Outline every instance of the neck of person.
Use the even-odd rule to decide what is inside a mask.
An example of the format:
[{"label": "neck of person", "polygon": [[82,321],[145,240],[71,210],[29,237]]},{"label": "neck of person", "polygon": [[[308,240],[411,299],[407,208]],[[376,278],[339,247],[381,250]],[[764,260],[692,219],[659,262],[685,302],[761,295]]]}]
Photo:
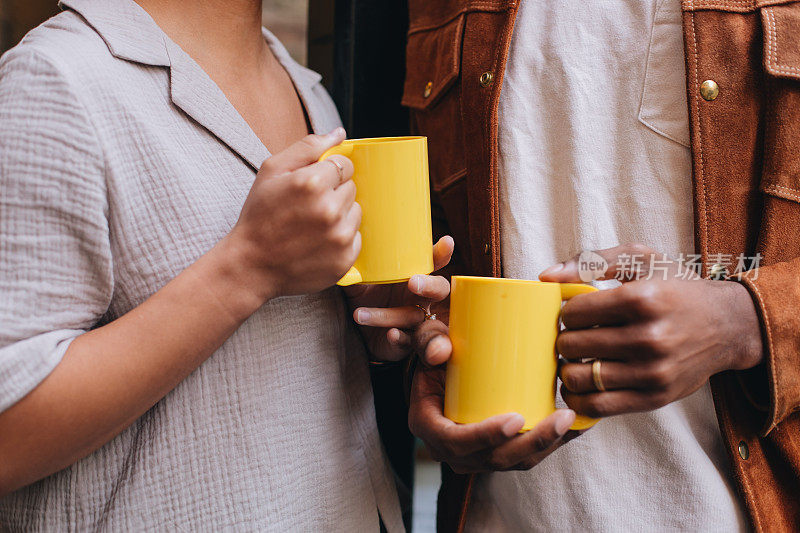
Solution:
[{"label": "neck of person", "polygon": [[240,74],[262,69],[274,59],[263,37],[262,30],[262,0],[200,0],[189,2],[182,0],[134,0],[150,15],[166,34],[188,54],[212,77],[234,77]]}]

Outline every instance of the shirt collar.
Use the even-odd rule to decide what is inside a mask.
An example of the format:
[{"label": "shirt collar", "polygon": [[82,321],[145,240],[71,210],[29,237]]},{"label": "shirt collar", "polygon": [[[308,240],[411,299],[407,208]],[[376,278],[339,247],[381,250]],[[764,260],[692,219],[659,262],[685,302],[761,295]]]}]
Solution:
[{"label": "shirt collar", "polygon": [[132,0],[62,0],[58,3],[62,9],[70,9],[76,12],[87,21],[106,43],[110,51],[115,57],[154,66],[169,66],[170,64],[165,44],[166,35],[145,10]]},{"label": "shirt collar", "polygon": [[[64,9],[71,9],[83,17],[105,41],[110,51],[115,57],[148,65],[167,67],[171,65],[166,43],[169,38],[146,11],[133,0],[60,0],[59,5]],[[309,89],[321,81],[321,75],[297,63],[274,35],[267,30],[263,29],[264,36],[273,53],[298,87]]]},{"label": "shirt collar", "polygon": [[[145,10],[132,0],[61,0],[60,5],[76,12],[88,22],[106,43],[110,51],[115,57],[152,66],[169,67],[170,98],[174,104],[229,147],[256,170],[270,154],[246,122],[227,99],[220,89],[194,60],[166,35]],[[317,128],[316,115],[312,106],[314,99],[313,87],[322,79],[319,74],[298,64],[272,33],[264,29],[263,34],[274,55],[290,76],[306,108],[313,127]]]}]

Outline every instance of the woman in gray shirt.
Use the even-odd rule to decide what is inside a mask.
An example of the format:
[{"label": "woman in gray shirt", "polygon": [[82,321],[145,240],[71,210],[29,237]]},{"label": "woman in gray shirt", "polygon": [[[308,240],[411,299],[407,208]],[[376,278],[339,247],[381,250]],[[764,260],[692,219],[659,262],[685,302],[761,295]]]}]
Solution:
[{"label": "woman in gray shirt", "polygon": [[[338,156],[317,164],[319,155],[345,138],[336,111],[317,75],[294,62],[269,32],[261,33],[259,0],[185,2],[166,0],[62,0],[64,11],[32,32],[0,61],[0,530],[93,530],[208,529],[362,531],[403,529],[393,479],[378,439],[365,351],[340,290],[331,287],[358,255],[360,210],[354,199],[351,162]],[[413,295],[396,288],[361,289],[353,294],[354,306],[413,301]],[[377,352],[396,357],[406,354],[407,337],[401,331],[368,330]],[[423,277],[411,283],[422,295],[447,291],[441,278]],[[446,261],[452,248],[449,239],[435,249],[439,263]]]}]

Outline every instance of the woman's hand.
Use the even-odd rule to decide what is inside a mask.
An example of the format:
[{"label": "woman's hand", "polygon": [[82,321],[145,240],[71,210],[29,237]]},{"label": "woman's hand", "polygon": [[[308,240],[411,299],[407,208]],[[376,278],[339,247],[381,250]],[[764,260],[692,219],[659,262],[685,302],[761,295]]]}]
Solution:
[{"label": "woman's hand", "polygon": [[[627,245],[595,252],[609,266],[601,279],[622,278],[626,282],[620,288],[576,296],[564,305],[562,319],[566,329],[558,337],[557,350],[568,361],[561,366],[562,396],[570,407],[589,416],[600,417],[655,409],[683,398],[700,388],[712,375],[727,370],[743,370],[757,365],[763,360],[763,341],[755,305],[747,289],[737,282],[705,280],[643,245]],[[563,282],[580,282],[578,257],[541,273],[542,281]],[[600,360],[600,380],[606,392],[599,392],[592,375],[592,364],[580,362],[586,358]],[[631,268],[631,258],[638,258],[639,268]]]},{"label": "woman's hand", "polygon": [[339,128],[326,135],[310,135],[265,161],[257,175],[237,223],[227,238],[229,247],[233,249],[240,271],[248,286],[258,291],[257,297],[264,301],[275,297],[317,292],[335,284],[353,264],[360,251],[361,243],[360,233],[361,209],[355,201],[356,188],[352,180],[353,166],[349,158],[336,154],[323,161],[317,161],[327,150],[341,143],[345,138],[344,130]]},{"label": "woman's hand", "polygon": [[[372,357],[381,361],[398,361],[410,355],[415,347],[423,340],[420,336],[431,329],[425,327],[421,332],[419,328],[425,321],[426,314],[420,307],[427,309],[434,305],[445,301],[450,292],[450,284],[443,276],[423,275],[415,275],[406,283],[379,285],[356,285],[345,288],[345,292],[354,310],[354,319],[361,327]],[[437,271],[449,264],[454,248],[454,243],[452,237],[446,236],[439,240],[433,247],[434,267]],[[428,321],[440,324],[439,331],[448,329],[440,320]],[[436,315],[442,317],[448,311],[436,309]]]}]

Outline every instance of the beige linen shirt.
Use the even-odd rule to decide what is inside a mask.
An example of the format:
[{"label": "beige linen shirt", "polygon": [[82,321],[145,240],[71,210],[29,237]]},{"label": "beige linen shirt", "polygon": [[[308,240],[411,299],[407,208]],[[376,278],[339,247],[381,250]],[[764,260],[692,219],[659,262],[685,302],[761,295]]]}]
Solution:
[{"label": "beige linen shirt", "polygon": [[[499,162],[502,257],[505,276],[535,279],[542,270],[585,250],[608,248],[629,242],[641,242],[676,257],[694,253],[691,166],[680,5],[680,0],[525,0],[520,3],[500,100]],[[738,531],[747,527],[720,433],[708,384],[694,394],[660,409],[604,419],[584,435],[556,451],[531,471],[488,474],[477,477],[467,522],[469,531],[590,531],[595,532],[676,531]]]},{"label": "beige linen shirt", "polygon": [[[147,13],[131,0],[63,0],[65,11],[36,29],[0,60],[0,411],[8,408],[37,386],[60,361],[70,342],[88,329],[110,322],[143,302],[211,248],[233,227],[258,168],[270,153],[203,70],[159,29]],[[379,443],[365,351],[350,321],[341,293],[335,288],[317,294],[273,300],[254,314],[217,352],[153,408],[107,445],[70,467],[0,500],[0,530],[50,531],[239,530],[302,531],[378,531],[380,516],[390,532],[403,529],[392,475]],[[315,132],[328,132],[341,122],[317,75],[295,63],[270,33],[265,34],[269,45],[294,82]]]}]

